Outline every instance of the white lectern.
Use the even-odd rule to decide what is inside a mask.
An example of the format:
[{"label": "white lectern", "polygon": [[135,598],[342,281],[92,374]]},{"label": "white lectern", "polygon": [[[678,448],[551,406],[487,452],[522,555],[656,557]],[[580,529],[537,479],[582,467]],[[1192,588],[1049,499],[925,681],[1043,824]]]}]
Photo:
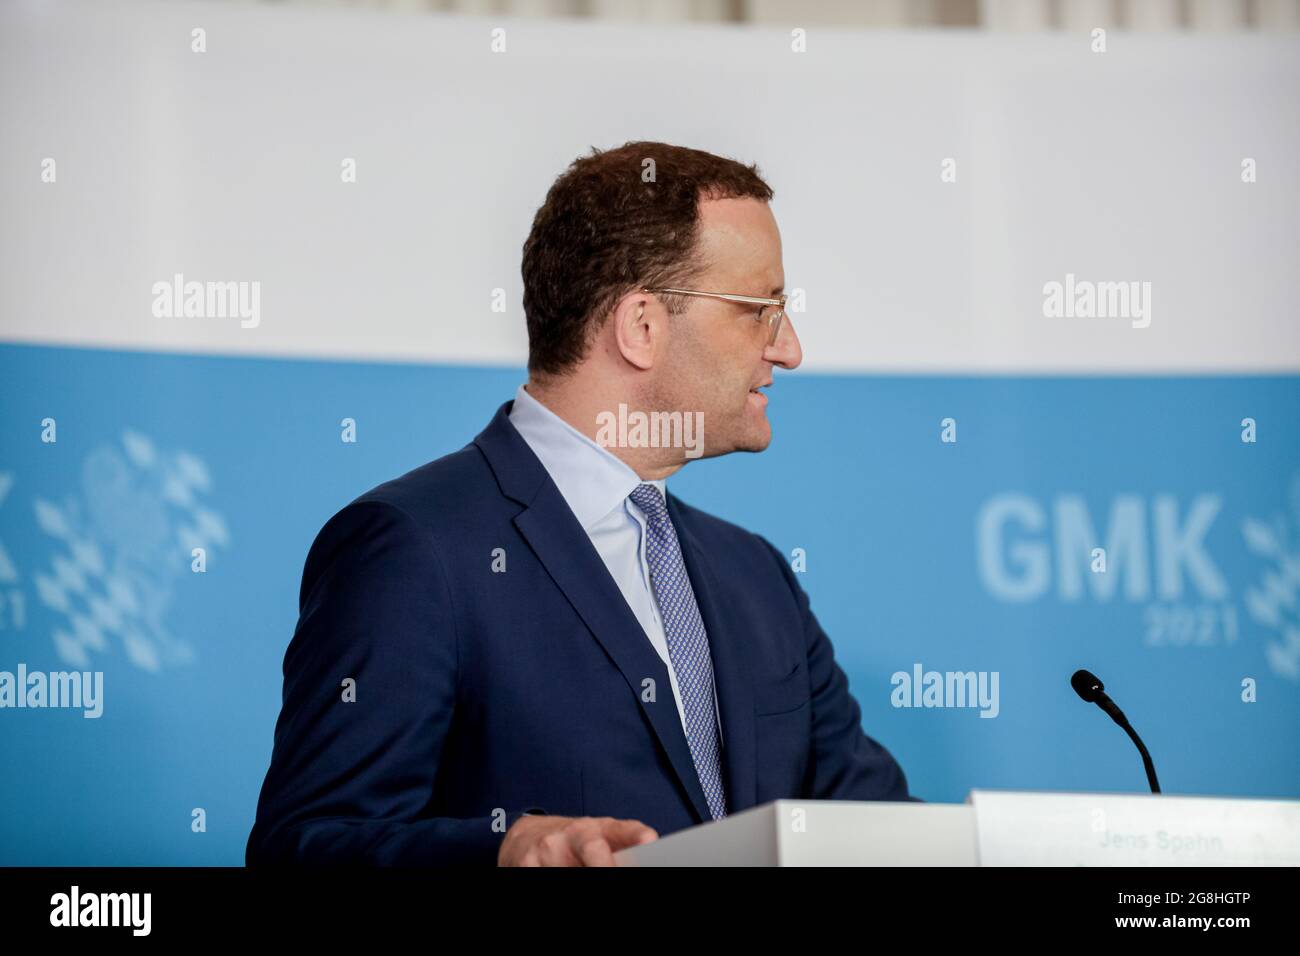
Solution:
[{"label": "white lectern", "polygon": [[903,865],[927,866],[1024,865],[1038,866],[1177,865],[1200,866],[1300,866],[1300,801],[1147,795],[1024,792],[974,790],[964,804],[779,800],[615,854],[621,866],[812,866]]}]

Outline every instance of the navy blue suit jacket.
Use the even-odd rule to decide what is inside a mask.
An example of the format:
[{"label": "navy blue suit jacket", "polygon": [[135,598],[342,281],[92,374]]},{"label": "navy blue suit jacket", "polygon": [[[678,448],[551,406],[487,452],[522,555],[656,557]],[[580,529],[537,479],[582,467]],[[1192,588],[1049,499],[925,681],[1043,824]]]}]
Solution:
[{"label": "navy blue suit jacket", "polygon": [[[589,539],[540,462],[510,422],[508,401],[471,445],[376,487],[347,505],[324,525],[310,549],[302,575],[299,622],[284,657],[282,708],[247,850],[247,863],[494,864],[505,828],[531,807],[556,815],[637,818],[664,835],[711,819],[682,728],[666,669]],[[709,639],[721,713],[724,779],[731,814],[777,798],[911,800],[903,771],[887,750],[862,732],[858,705],[799,584],[782,555],[763,538],[686,505],[671,494],[666,498]],[[492,571],[494,548],[505,550],[506,572]],[[344,681],[355,680],[355,702],[343,701]]]}]

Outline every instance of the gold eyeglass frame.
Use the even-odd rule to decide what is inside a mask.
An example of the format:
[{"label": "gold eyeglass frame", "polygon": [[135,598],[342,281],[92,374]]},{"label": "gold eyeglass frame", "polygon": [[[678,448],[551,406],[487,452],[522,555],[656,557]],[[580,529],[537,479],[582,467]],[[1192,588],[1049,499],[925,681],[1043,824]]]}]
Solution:
[{"label": "gold eyeglass frame", "polygon": [[[649,294],[671,294],[712,298],[739,303],[780,307],[767,321],[770,327],[770,333],[765,347],[769,347],[776,343],[784,316],[788,294],[784,293],[776,298],[727,293],[719,293],[673,288],[641,288],[641,292]],[[762,321],[761,317],[754,321]]]}]

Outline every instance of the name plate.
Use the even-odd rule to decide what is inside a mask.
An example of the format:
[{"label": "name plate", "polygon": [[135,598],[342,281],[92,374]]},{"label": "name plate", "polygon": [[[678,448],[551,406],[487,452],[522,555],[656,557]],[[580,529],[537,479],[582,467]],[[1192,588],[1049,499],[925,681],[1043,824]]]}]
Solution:
[{"label": "name plate", "polygon": [[1182,796],[1028,792],[972,790],[967,801],[973,805],[980,866],[1300,866],[1300,801]]}]

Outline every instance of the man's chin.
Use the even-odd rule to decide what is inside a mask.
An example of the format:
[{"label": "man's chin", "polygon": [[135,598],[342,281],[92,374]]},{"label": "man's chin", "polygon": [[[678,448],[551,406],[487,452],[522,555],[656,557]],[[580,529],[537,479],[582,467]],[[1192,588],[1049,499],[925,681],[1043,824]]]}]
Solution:
[{"label": "man's chin", "polygon": [[697,457],[707,458],[717,457],[735,452],[761,452],[767,449],[772,439],[772,429],[764,410],[751,408],[743,414],[730,419],[728,428],[723,428],[719,432],[707,433],[707,439],[703,444],[702,454]]},{"label": "man's chin", "polygon": [[771,427],[765,417],[760,425],[749,429],[738,442],[733,450],[751,452],[762,452],[770,445],[772,437]]},{"label": "man's chin", "polygon": [[769,429],[765,429],[760,432],[752,429],[745,433],[727,442],[709,442],[703,449],[701,454],[694,457],[687,455],[687,461],[718,457],[737,452],[746,452],[755,453],[764,451],[770,444],[772,435]]}]

